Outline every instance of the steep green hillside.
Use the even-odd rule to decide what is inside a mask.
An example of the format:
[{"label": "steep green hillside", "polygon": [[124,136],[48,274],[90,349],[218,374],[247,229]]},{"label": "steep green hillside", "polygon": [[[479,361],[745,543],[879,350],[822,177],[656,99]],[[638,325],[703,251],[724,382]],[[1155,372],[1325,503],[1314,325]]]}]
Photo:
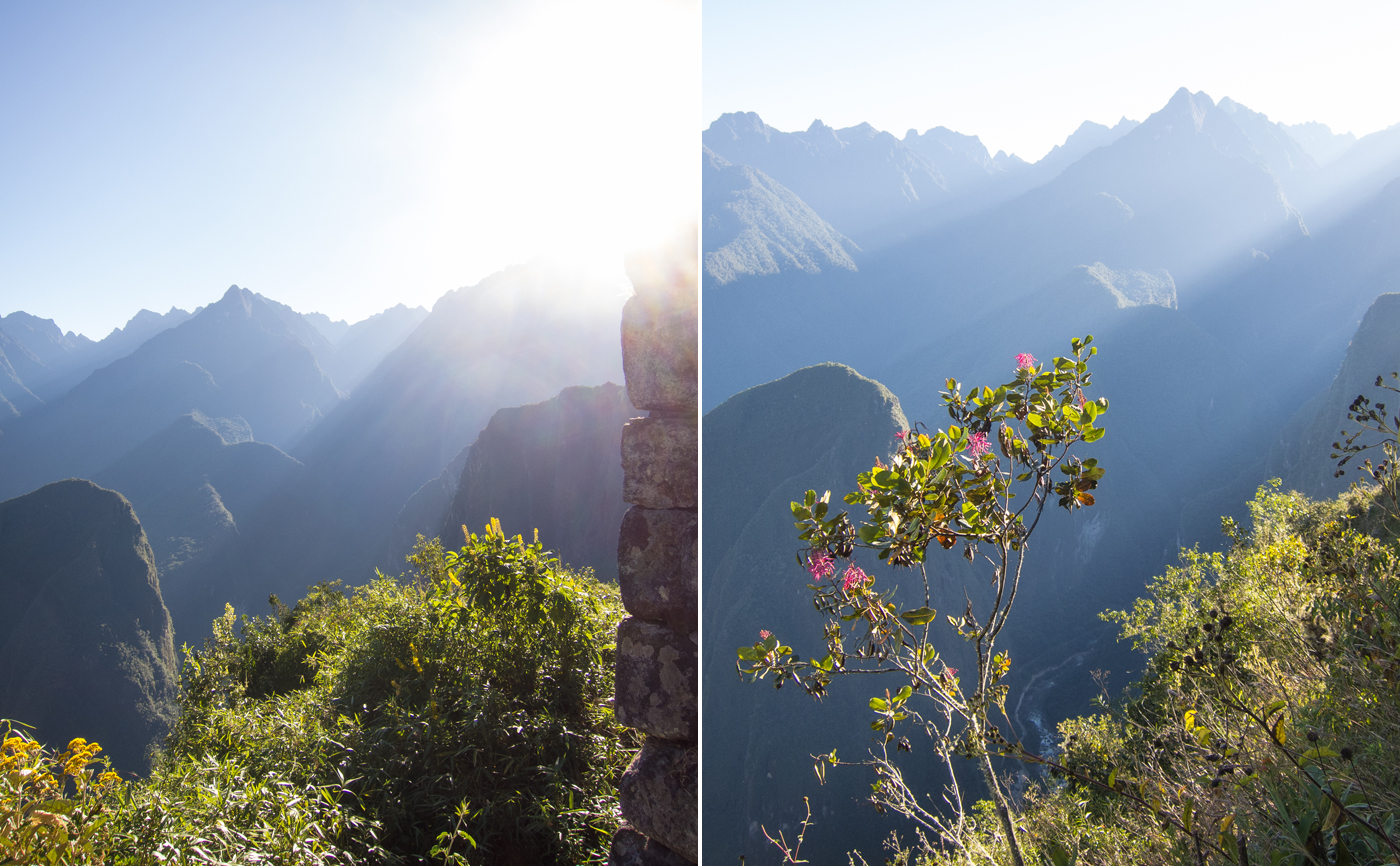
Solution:
[{"label": "steep green hillside", "polygon": [[38,737],[59,744],[79,735],[100,743],[123,772],[144,771],[146,748],[163,736],[174,715],[177,673],[170,618],[163,603],[152,552],[133,508],[120,494],[87,481],[72,479],[44,486],[30,494],[0,503],[0,594],[7,600],[0,608],[0,716],[36,726]]}]

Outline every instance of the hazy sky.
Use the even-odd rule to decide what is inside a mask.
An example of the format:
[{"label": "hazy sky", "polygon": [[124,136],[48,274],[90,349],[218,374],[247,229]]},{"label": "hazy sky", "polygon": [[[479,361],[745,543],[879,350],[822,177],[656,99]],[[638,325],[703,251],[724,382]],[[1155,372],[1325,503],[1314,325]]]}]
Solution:
[{"label": "hazy sky", "polygon": [[0,315],[21,308],[98,339],[140,309],[192,308],[216,299],[234,282],[304,310],[357,320],[399,302],[429,306],[443,293],[538,254],[559,250],[589,268],[621,272],[622,253],[670,232],[698,206],[695,114],[699,101],[699,0],[539,0],[519,2],[323,0],[220,3],[0,1]]},{"label": "hazy sky", "polygon": [[866,122],[902,137],[906,129],[942,126],[980,137],[993,153],[1000,148],[1034,162],[1087,119],[1111,125],[1124,115],[1139,121],[1162,106],[1179,87],[1233,99],[1286,124],[1316,120],[1359,136],[1400,122],[1400,2],[1380,2],[1137,2],[1072,0],[999,2],[780,0],[705,0],[703,127],[726,111],[755,111],[771,126],[787,131],[805,129],[815,117],[836,128]]}]

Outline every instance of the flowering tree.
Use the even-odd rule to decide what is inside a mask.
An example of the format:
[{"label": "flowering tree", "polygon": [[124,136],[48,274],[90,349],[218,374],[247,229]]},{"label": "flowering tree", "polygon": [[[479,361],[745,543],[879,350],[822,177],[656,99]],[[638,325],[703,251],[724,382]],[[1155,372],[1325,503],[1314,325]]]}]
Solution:
[{"label": "flowering tree", "polygon": [[[1043,365],[1029,354],[1017,355],[1014,379],[995,388],[977,387],[964,396],[960,384],[950,378],[942,397],[954,424],[930,434],[920,427],[897,434],[901,443],[888,466],[878,459],[844,501],[867,511],[858,527],[845,510],[830,517],[830,491],[819,498],[812,489],[792,510],[805,550],[814,604],[826,617],[824,657],[804,661],[767,630],[754,645],[738,648],[740,674],[756,681],[773,674],[775,686],[791,680],[819,699],[835,675],[886,674],[902,684],[868,701],[876,716],[870,727],[885,736],[868,763],[876,770],[875,803],[911,818],[955,848],[965,847],[967,818],[951,757],[957,754],[976,761],[991,793],[1015,864],[1024,863],[1007,799],[994,773],[992,754],[1032,757],[1019,743],[1009,742],[993,722],[994,711],[1006,719],[1008,655],[995,649],[1018,592],[1029,541],[1052,494],[1069,511],[1094,504],[1093,492],[1104,473],[1095,460],[1070,455],[1071,447],[1100,439],[1105,431],[1095,423],[1108,406],[1107,399],[1089,400],[1087,359],[1096,353],[1091,336],[1071,341],[1072,354]],[[978,667],[966,681],[940,655],[933,642],[936,616],[924,557],[934,543],[944,551],[960,546],[968,561],[984,560],[993,568],[991,609],[976,613],[970,599],[962,616],[946,616],[949,626],[972,647]],[[923,805],[907,785],[893,758],[911,746],[900,730],[912,726],[928,732],[950,773],[951,819]],[[924,605],[899,612],[888,589],[850,560],[856,548],[868,548],[893,567],[916,569],[923,581]],[[833,753],[819,761],[817,771],[838,763]]]}]

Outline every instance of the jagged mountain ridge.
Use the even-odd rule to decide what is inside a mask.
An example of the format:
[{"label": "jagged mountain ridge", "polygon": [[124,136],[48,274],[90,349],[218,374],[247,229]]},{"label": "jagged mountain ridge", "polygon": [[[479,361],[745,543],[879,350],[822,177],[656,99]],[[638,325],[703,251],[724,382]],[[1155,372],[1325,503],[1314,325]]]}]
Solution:
[{"label": "jagged mountain ridge", "polygon": [[209,417],[243,417],[259,440],[288,448],[342,399],[309,350],[288,328],[281,313],[252,292],[232,286],[221,299],[180,325],[157,333],[129,355],[99,369],[41,411],[10,423],[0,444],[0,495],[13,496],[65,476],[90,477],[177,418],[196,409]]},{"label": "jagged mountain ridge", "polygon": [[823,267],[857,270],[851,254],[859,250],[854,243],[839,233],[793,193],[757,169],[747,166],[737,166],[705,147],[703,165],[704,204],[706,216],[703,238],[705,275],[723,286],[743,276],[774,274],[786,269],[819,274]]},{"label": "jagged mountain ridge", "polygon": [[92,372],[131,352],[152,336],[187,320],[193,315],[173,306],[166,314],[160,314],[144,309],[140,310],[123,327],[117,328],[101,340],[95,342],[84,336],[70,331],[65,334],[52,319],[41,319],[20,310],[0,318],[0,331],[8,331],[12,337],[29,349],[40,366],[36,369],[24,371],[26,385],[44,400],[50,401],[60,396]]}]

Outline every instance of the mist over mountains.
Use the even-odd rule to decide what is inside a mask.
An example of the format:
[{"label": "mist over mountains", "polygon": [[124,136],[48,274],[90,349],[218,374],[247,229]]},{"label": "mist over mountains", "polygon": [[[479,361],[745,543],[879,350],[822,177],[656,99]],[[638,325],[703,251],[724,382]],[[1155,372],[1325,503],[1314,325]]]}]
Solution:
[{"label": "mist over mountains", "polygon": [[[1111,671],[1113,688],[1128,682],[1138,661],[1096,613],[1125,606],[1187,546],[1220,547],[1220,516],[1244,517],[1243,502],[1272,475],[1315,496],[1336,490],[1328,456],[1347,403],[1379,373],[1400,369],[1390,294],[1400,289],[1400,125],[1357,139],[1312,123],[1286,126],[1236,101],[1181,89],[1141,123],[1087,124],[1035,164],[987,152],[975,138],[939,128],[899,139],[863,126],[782,134],[751,114],[724,114],[705,132],[705,220],[728,231],[705,239],[705,486],[724,485],[768,436],[782,436],[788,449],[826,440],[828,415],[850,424],[887,424],[885,409],[865,414],[838,399],[839,389],[787,393],[826,362],[846,365],[889,391],[909,421],[944,424],[937,396],[948,376],[969,386],[1005,382],[1020,351],[1044,360],[1067,352],[1070,337],[1095,334],[1095,392],[1110,399],[1106,437],[1090,449],[1107,469],[1095,507],[1075,516],[1048,513],[1039,528],[1008,641],[1016,727],[1029,743],[1050,737],[1058,719],[1089,711],[1093,668]],[[767,844],[758,827],[797,827],[804,795],[815,795],[808,754],[839,743],[757,741],[748,730],[801,728],[826,712],[799,695],[736,684],[732,670],[734,648],[803,599],[775,602],[744,587],[803,582],[786,505],[806,488],[794,481],[764,503],[743,501],[722,519],[768,530],[750,540],[706,528],[706,615],[719,603],[724,621],[707,619],[706,693],[755,707],[754,715],[707,717],[707,757],[746,794],[706,810],[707,845],[754,855]],[[881,832],[873,820],[828,820],[822,848],[878,850]],[[860,809],[869,780],[852,771],[819,793],[833,815]],[[761,401],[792,420],[726,448],[737,413],[754,417]],[[799,653],[816,653],[819,631],[780,632]],[[955,574],[938,609],[962,607],[962,586]],[[853,470],[824,475],[838,497],[854,484]],[[865,453],[843,457],[867,468],[886,451],[869,443]],[[849,760],[863,755],[863,745],[841,741]]]},{"label": "mist over mountains", "polygon": [[[536,260],[446,294],[429,310],[399,305],[355,324],[306,313],[237,285],[194,313],[140,314],[100,343],[61,331],[56,323],[17,312],[0,321],[0,544],[31,546],[4,551],[0,582],[31,582],[16,614],[119,574],[105,565],[86,578],[88,553],[69,547],[117,520],[140,572],[154,595],[138,626],[94,625],[55,650],[20,620],[0,622],[0,647],[39,672],[76,655],[140,659],[151,643],[161,663],[143,661],[144,703],[104,685],[93,705],[124,733],[102,734],[126,769],[139,769],[146,748],[168,720],[175,669],[170,643],[199,646],[230,603],[238,613],[265,614],[272,594],[293,602],[320,580],[365,583],[378,567],[396,575],[404,570],[403,525],[459,546],[461,523],[500,517],[512,533],[542,532],[541,539],[570,564],[616,574],[616,537],[623,512],[619,447],[622,424],[635,413],[620,386],[618,326],[627,286],[620,280],[581,276],[564,265]],[[77,735],[88,717],[43,693],[41,675],[16,668],[24,683],[0,684],[0,715],[39,724],[40,737]],[[78,499],[119,502],[120,520]],[[427,505],[415,493],[437,484],[443,494]],[[55,496],[73,507],[44,505]],[[423,526],[405,515],[432,516]],[[41,651],[56,658],[39,666]],[[64,391],[63,376],[79,378]]]}]

